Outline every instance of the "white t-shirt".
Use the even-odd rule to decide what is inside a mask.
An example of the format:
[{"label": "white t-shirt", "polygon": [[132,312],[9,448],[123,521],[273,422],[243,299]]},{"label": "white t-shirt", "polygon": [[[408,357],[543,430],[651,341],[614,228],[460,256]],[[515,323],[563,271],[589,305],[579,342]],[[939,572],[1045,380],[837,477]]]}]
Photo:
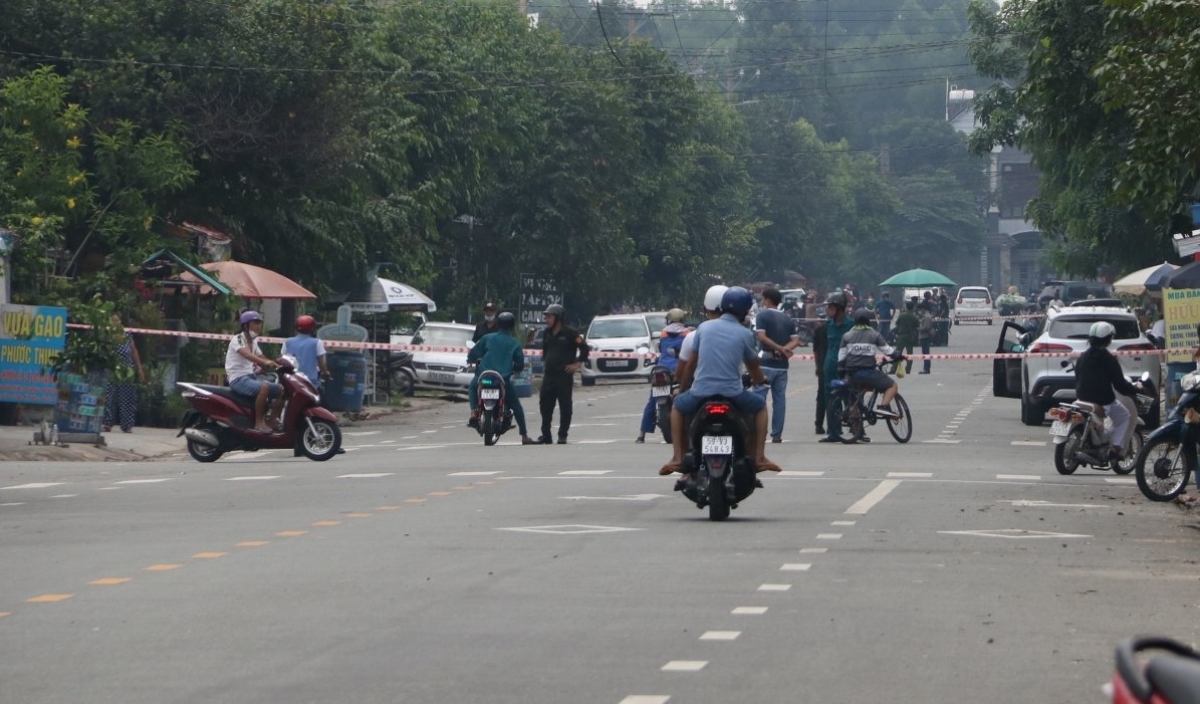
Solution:
[{"label": "white t-shirt", "polygon": [[696,338],[694,334],[695,330],[693,329],[686,334],[678,352],[678,358],[681,362],[689,360],[692,355],[696,342]]},{"label": "white t-shirt", "polygon": [[[254,374],[254,363],[240,354],[239,350],[247,346],[244,333],[239,333],[232,338],[228,346],[225,363],[226,376],[230,385],[235,379],[245,376]],[[261,357],[262,353],[256,338],[250,342],[250,350],[254,354]]]}]

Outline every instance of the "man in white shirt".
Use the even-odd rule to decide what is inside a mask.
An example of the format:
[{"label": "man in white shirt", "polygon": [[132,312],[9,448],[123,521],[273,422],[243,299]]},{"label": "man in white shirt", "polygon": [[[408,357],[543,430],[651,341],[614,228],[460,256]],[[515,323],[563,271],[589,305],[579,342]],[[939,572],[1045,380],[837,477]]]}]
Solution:
[{"label": "man in white shirt", "polygon": [[225,364],[226,375],[231,390],[237,394],[255,399],[255,432],[269,433],[274,430],[264,417],[268,398],[275,400],[272,410],[274,417],[279,418],[284,400],[282,385],[258,380],[255,375],[255,364],[267,371],[277,367],[274,361],[264,357],[257,341],[262,329],[263,321],[262,315],[255,311],[247,311],[240,316],[241,332],[233,337],[228,346]]}]

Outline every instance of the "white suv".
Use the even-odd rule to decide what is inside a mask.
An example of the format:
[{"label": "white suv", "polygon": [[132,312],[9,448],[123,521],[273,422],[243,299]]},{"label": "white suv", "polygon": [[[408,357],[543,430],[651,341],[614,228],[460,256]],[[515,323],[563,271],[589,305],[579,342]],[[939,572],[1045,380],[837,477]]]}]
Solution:
[{"label": "white suv", "polygon": [[[1109,349],[1114,352],[1146,352],[1141,354],[1117,356],[1123,371],[1133,381],[1139,380],[1143,372],[1149,372],[1155,396],[1161,388],[1162,366],[1155,347],[1140,330],[1136,315],[1124,307],[1074,306],[1057,311],[1049,311],[1047,316],[1024,326],[1006,320],[1002,328],[997,353],[1063,353],[1062,357],[1023,357],[1019,359],[997,359],[993,361],[993,396],[1021,398],[1021,421],[1027,425],[1041,425],[1047,411],[1058,403],[1075,400],[1075,374],[1063,368],[1063,361],[1087,348],[1087,339],[1092,323],[1103,321],[1112,324],[1116,331]],[[1158,427],[1160,416],[1159,404],[1155,403],[1149,413],[1142,416],[1149,428]]]},{"label": "white suv", "polygon": [[[581,383],[585,386],[593,386],[598,378],[632,378],[647,379],[655,363],[654,344],[646,317],[640,314],[597,316],[592,321],[585,336],[585,341],[589,348],[589,357],[581,372]],[[638,354],[642,357],[605,358],[605,354],[610,352]]]}]

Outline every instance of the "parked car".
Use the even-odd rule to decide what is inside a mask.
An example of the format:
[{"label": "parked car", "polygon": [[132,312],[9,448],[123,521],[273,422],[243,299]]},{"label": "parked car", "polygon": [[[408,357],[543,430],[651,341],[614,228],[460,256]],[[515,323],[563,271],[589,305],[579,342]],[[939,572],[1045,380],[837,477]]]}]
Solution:
[{"label": "parked car", "polygon": [[[1007,320],[1002,327],[997,349],[998,353],[1016,353],[1079,352],[1086,349],[1088,334],[1093,323],[1103,321],[1112,324],[1116,331],[1110,350],[1129,352],[1146,351],[1145,355],[1117,355],[1122,368],[1131,381],[1137,381],[1147,371],[1156,389],[1162,389],[1162,366],[1153,344],[1140,330],[1136,315],[1123,307],[1075,306],[1056,311],[1049,311],[1043,320],[1029,328]],[[1032,357],[1025,355],[1018,359],[997,359],[993,361],[993,396],[1021,399],[1021,421],[1027,425],[1041,425],[1049,409],[1061,402],[1075,400],[1075,377],[1073,371],[1066,371],[1061,364],[1067,357]],[[1160,408],[1156,403],[1149,414],[1143,417],[1148,427],[1153,428],[1159,424]]]},{"label": "parked car", "polygon": [[417,329],[412,338],[412,344],[463,348],[463,352],[412,351],[412,367],[417,377],[415,387],[419,388],[465,393],[474,374],[468,370],[466,349],[474,334],[474,326],[465,324],[428,322]]},{"label": "parked car", "polygon": [[988,288],[981,286],[965,286],[960,288],[954,300],[953,317],[954,324],[958,325],[963,320],[977,322],[986,321],[986,325],[992,325],[993,307],[993,299]]},{"label": "parked car", "polygon": [[[656,360],[652,353],[655,348],[647,318],[642,314],[598,316],[594,318],[588,328],[585,339],[589,347],[589,357],[582,370],[581,383],[585,386],[593,386],[598,378],[638,378],[647,380]],[[646,355],[639,358],[603,358],[604,352],[620,352]]]}]

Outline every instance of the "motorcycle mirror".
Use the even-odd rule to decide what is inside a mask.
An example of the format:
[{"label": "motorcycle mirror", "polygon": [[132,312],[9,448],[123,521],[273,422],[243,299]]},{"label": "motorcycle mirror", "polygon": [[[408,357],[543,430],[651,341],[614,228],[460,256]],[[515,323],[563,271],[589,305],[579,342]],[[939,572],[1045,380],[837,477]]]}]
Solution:
[{"label": "motorcycle mirror", "polygon": [[1140,379],[1141,382],[1146,382],[1150,380],[1150,374],[1148,371],[1144,371],[1141,376]]},{"label": "motorcycle mirror", "polygon": [[473,341],[467,341],[466,344],[467,349],[471,349],[475,346],[475,342]]}]

